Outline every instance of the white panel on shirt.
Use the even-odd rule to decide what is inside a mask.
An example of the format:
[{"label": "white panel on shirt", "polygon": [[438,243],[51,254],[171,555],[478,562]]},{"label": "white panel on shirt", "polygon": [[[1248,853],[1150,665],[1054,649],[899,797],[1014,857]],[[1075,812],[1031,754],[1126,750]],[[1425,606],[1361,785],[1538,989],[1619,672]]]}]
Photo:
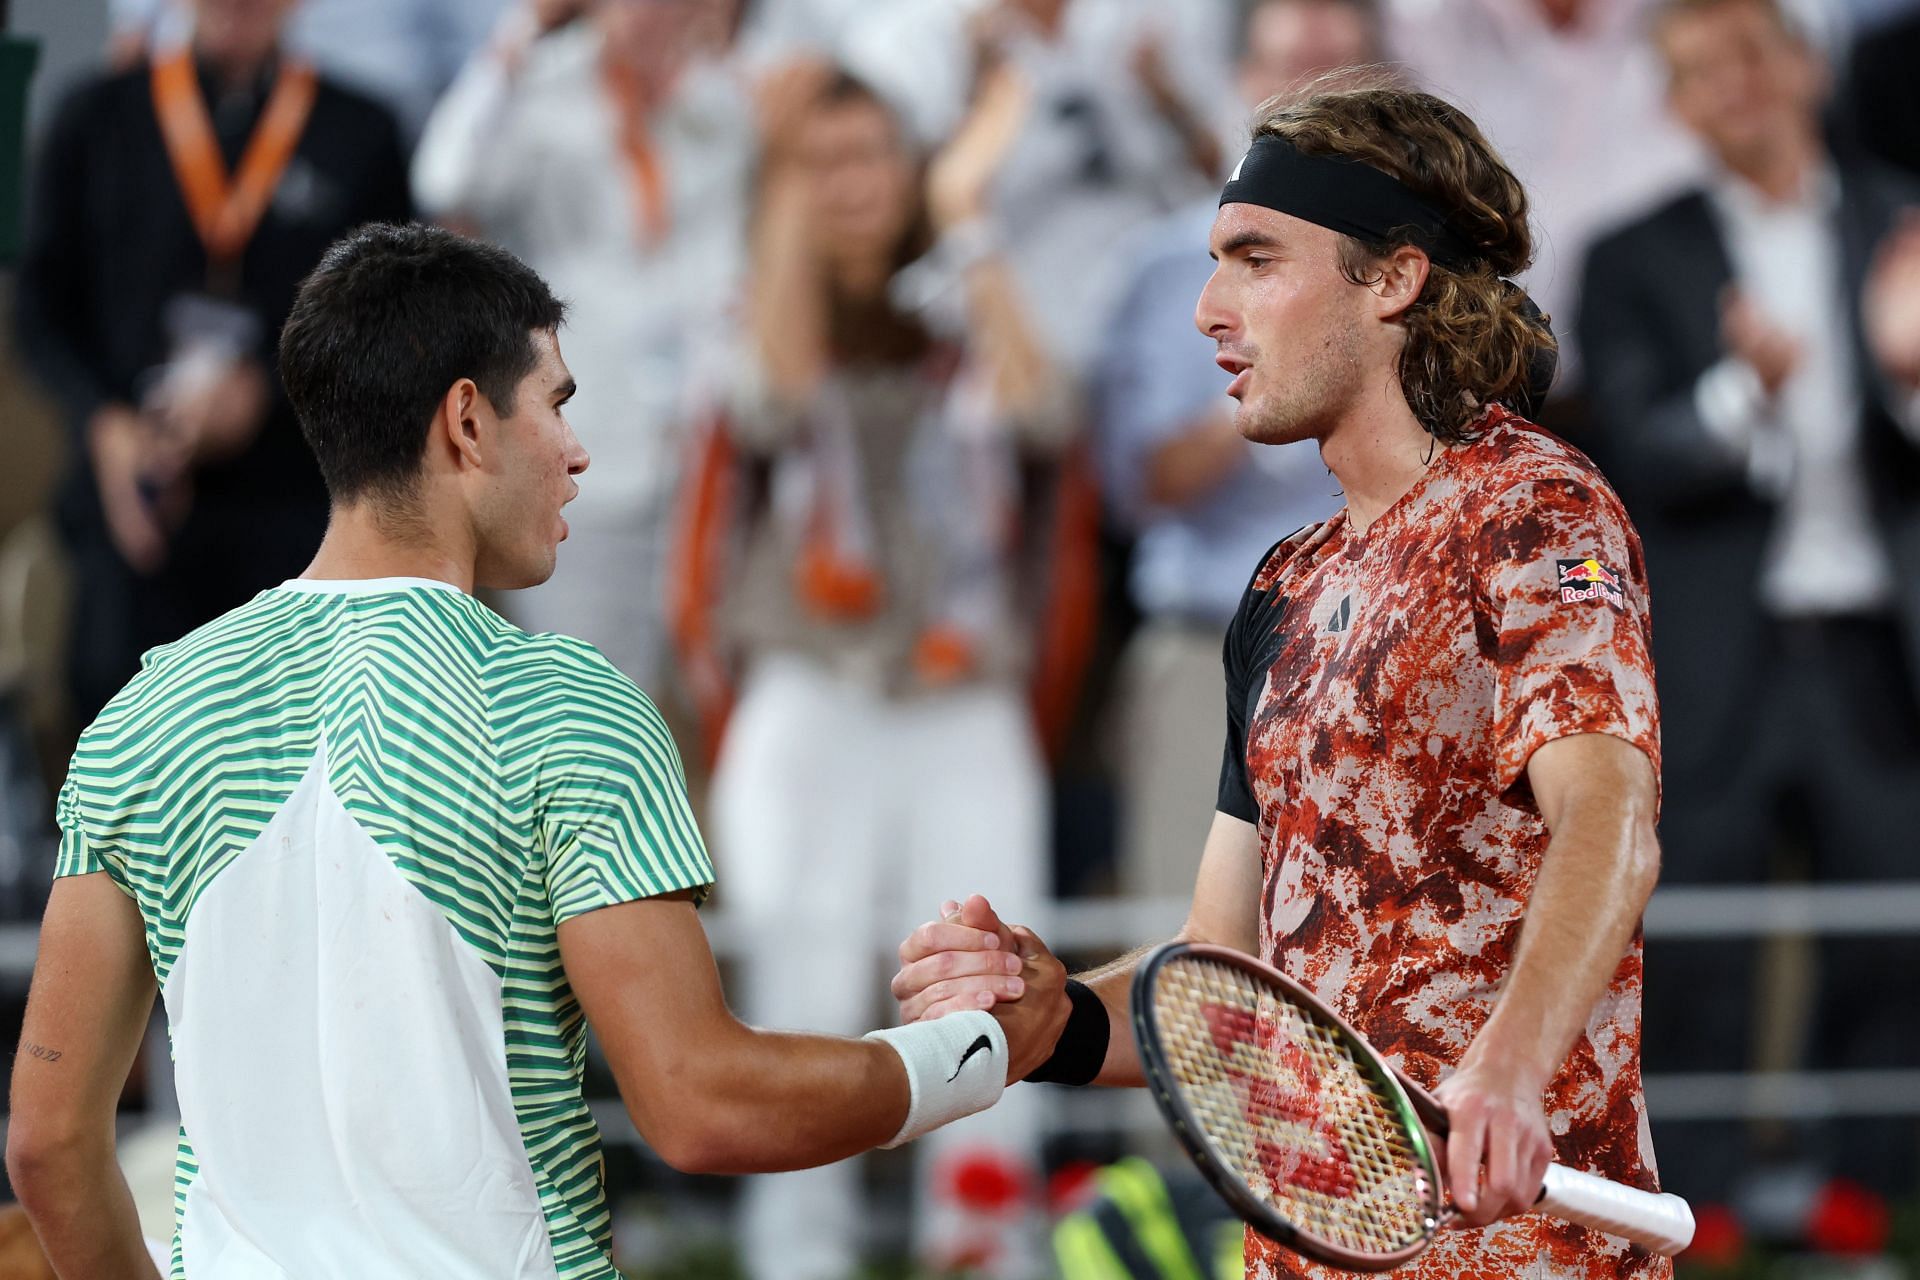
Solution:
[{"label": "white panel on shirt", "polygon": [[262,835],[205,889],[189,915],[184,946],[163,990],[172,1030],[182,1122],[199,1164],[180,1225],[186,1273],[192,1280],[330,1276],[432,1276],[439,1280],[538,1280],[556,1275],[546,1221],[518,1125],[508,1080],[499,978],[354,821],[330,788],[324,749]]}]

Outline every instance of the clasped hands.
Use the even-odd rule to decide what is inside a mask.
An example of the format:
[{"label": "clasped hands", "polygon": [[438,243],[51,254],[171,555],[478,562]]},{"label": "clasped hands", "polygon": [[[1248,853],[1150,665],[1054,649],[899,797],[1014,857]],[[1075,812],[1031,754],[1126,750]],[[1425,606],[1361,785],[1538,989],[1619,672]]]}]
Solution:
[{"label": "clasped hands", "polygon": [[984,897],[975,894],[963,903],[944,903],[941,918],[918,926],[899,946],[901,966],[890,984],[904,1025],[967,1010],[987,1010],[1000,1022],[1008,1042],[1008,1084],[1023,1080],[1049,1059],[1072,1009],[1065,990],[1066,968],[1029,928],[1004,924]]}]

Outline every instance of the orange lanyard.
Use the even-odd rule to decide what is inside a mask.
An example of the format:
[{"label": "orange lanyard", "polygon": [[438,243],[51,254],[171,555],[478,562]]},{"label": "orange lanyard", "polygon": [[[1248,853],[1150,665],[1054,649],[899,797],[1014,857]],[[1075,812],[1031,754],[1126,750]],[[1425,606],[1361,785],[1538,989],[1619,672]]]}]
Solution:
[{"label": "orange lanyard", "polygon": [[281,65],[268,101],[241,158],[236,176],[228,173],[189,51],[183,48],[155,59],[152,65],[152,91],[159,124],[182,196],[213,267],[230,268],[237,263],[258,227],[305,130],[317,91],[317,76],[310,64],[288,61]]},{"label": "orange lanyard", "polygon": [[638,88],[630,71],[606,61],[603,65],[603,80],[616,112],[619,146],[626,160],[638,218],[639,237],[643,244],[657,243],[665,238],[671,226],[665,175],[659,155],[645,127]]}]

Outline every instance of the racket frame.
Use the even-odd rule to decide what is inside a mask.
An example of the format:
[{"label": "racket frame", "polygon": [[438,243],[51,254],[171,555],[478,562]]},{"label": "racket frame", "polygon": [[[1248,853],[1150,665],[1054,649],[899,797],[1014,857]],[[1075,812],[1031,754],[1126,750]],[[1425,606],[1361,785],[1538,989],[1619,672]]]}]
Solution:
[{"label": "racket frame", "polygon": [[[1152,1096],[1202,1175],[1248,1225],[1271,1241],[1339,1268],[1371,1272],[1386,1271],[1407,1263],[1427,1248],[1444,1221],[1443,1180],[1429,1136],[1426,1108],[1437,1112],[1444,1134],[1445,1112],[1423,1091],[1412,1090],[1359,1033],[1315,996],[1265,963],[1240,951],[1209,944],[1174,942],[1158,947],[1140,962],[1130,991],[1130,1007],[1143,1073]],[[1400,1250],[1380,1253],[1359,1252],[1337,1245],[1299,1227],[1254,1195],[1218,1154],[1173,1075],[1164,1050],[1153,995],[1159,970],[1174,959],[1209,961],[1241,970],[1263,984],[1277,988],[1304,1013],[1339,1033],[1359,1067],[1378,1085],[1404,1129],[1425,1176],[1432,1205],[1419,1238]]]}]

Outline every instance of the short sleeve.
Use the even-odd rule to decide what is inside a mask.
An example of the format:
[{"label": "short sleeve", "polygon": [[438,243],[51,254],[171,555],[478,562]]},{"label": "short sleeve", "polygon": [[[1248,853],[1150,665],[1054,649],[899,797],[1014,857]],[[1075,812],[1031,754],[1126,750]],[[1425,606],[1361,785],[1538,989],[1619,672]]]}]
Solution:
[{"label": "short sleeve", "polygon": [[80,813],[77,778],[70,774],[60,791],[55,807],[60,838],[54,873],[56,878],[90,874],[109,869],[106,859],[88,838]]},{"label": "short sleeve", "polygon": [[541,775],[537,817],[547,853],[547,888],[556,925],[572,917],[610,905],[711,886],[715,876],[691,810],[681,760],[658,710],[634,684],[597,656],[586,671],[569,670],[567,695],[557,701]]},{"label": "short sleeve", "polygon": [[1579,477],[1523,481],[1498,492],[1481,510],[1471,537],[1476,629],[1495,671],[1494,744],[1498,786],[1504,791],[1520,781],[1534,752],[1550,741],[1586,733],[1614,735],[1641,749],[1659,774],[1659,720],[1651,653],[1648,588],[1640,542],[1616,496],[1602,484]]}]

